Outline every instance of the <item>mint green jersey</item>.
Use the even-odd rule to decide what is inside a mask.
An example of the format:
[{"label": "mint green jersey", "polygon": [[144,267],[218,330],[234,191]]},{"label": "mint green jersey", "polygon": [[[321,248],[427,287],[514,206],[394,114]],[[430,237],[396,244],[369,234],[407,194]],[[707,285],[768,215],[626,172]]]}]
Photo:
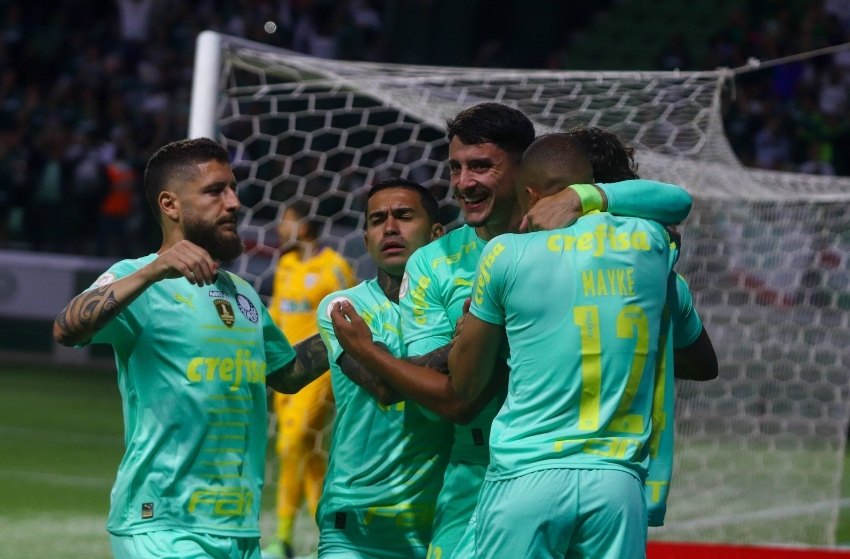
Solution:
[{"label": "mint green jersey", "polygon": [[[406,287],[402,289],[399,303],[401,310],[403,336],[409,356],[423,355],[448,344],[453,336],[456,322],[462,314],[465,300],[471,296],[473,281],[478,260],[486,243],[477,234],[474,228],[464,225],[420,248],[411,257],[406,265],[405,278]],[[455,425],[455,440],[452,450],[451,461],[486,465],[489,461],[488,441],[492,421],[501,403],[494,398],[468,425]]]},{"label": "mint green jersey", "polygon": [[479,264],[470,312],[481,320],[505,326],[510,348],[508,398],[494,421],[490,441],[491,459],[488,480],[504,479],[547,468],[607,468],[630,472],[641,480],[646,478],[656,364],[660,354],[659,339],[671,262],[668,234],[657,222],[599,213],[582,217],[572,227],[548,232],[498,236],[489,242]]},{"label": "mint green jersey", "polygon": [[662,526],[666,513],[666,504],[672,478],[674,447],[674,428],[673,421],[675,409],[673,358],[674,350],[689,346],[697,340],[703,328],[701,320],[693,304],[693,299],[687,283],[683,277],[674,273],[668,279],[667,307],[662,328],[662,345],[665,351],[658,362],[653,408],[652,433],[649,444],[650,460],[645,486],[648,520],[650,526]]},{"label": "mint green jersey", "polygon": [[692,204],[692,198],[685,190],[678,186],[645,179],[634,179],[615,183],[597,184],[605,193],[608,200],[608,206],[607,211],[615,215],[637,217],[657,221],[666,225],[674,225],[683,221],[689,214]]},{"label": "mint green jersey", "polygon": [[320,520],[320,547],[332,541],[345,540],[353,544],[381,547],[428,546],[437,498],[441,486],[452,435],[451,426],[445,421],[432,421],[424,416],[417,406],[404,401],[383,407],[365,390],[345,376],[337,363],[343,351],[336,338],[328,312],[333,300],[346,298],[370,327],[375,341],[384,344],[395,357],[404,355],[399,329],[399,307],[387,298],[375,278],[325,297],[317,309],[319,331],[328,348],[331,378],[337,409],[333,430],[328,469],[317,515]]},{"label": "mint green jersey", "polygon": [[[260,498],[263,480],[267,439],[266,376],[296,358],[292,347],[271,320],[262,301],[251,286],[233,274],[220,270],[213,285],[198,287],[181,278],[162,280],[152,285],[94,336],[91,343],[107,343],[114,347],[123,410],[126,450],[113,488],[107,530],[116,535],[130,535],[157,530],[174,529],[237,537],[259,537]],[[117,262],[93,284],[97,287],[126,276],[156,259],[156,253],[142,258]]]}]

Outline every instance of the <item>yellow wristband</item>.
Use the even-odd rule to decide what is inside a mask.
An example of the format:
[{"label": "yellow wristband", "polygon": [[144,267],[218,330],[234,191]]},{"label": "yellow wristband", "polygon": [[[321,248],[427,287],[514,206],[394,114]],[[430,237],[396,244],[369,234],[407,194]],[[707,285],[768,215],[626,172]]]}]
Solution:
[{"label": "yellow wristband", "polygon": [[602,209],[602,197],[597,187],[591,184],[574,184],[568,187],[572,189],[578,194],[582,208],[583,213],[586,214],[592,211],[597,211]]}]

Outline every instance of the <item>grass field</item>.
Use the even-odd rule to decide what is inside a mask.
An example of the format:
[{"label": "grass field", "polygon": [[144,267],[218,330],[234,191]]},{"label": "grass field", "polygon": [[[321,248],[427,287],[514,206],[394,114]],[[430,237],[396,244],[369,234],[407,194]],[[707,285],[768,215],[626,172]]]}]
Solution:
[{"label": "grass field", "polygon": [[[123,451],[123,430],[120,399],[114,372],[23,366],[0,366],[0,473],[0,559],[19,559],[24,556],[60,559],[107,559],[111,557],[105,525],[109,504],[109,494]],[[263,500],[263,532],[270,535],[274,528],[272,485],[268,483]],[[296,530],[301,530],[300,547],[305,548],[316,539],[308,518],[302,517],[296,521]],[[299,549],[304,554],[310,549]]]},{"label": "grass field", "polygon": [[[0,559],[18,559],[23,556],[68,559],[106,559],[111,557],[105,526],[110,490],[123,448],[121,409],[114,373],[68,368],[63,369],[27,366],[0,366],[0,378],[3,388],[0,392],[0,492],[3,496],[0,511]],[[844,507],[835,540],[841,544],[850,544],[850,508]],[[271,484],[268,484],[263,506],[263,532],[268,535],[273,528]],[[842,496],[844,502],[850,500],[850,460],[846,460]],[[301,518],[299,523],[306,539],[313,539],[308,520]]]}]

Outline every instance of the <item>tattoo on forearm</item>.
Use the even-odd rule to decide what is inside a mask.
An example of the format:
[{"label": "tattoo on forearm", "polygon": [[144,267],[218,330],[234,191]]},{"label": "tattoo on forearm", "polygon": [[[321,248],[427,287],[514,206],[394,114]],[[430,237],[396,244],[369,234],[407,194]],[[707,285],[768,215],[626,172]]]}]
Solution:
[{"label": "tattoo on forearm", "polygon": [[104,326],[120,312],[121,308],[113,290],[107,285],[81,294],[72,300],[66,308],[57,317],[56,322],[65,334],[71,334],[73,330],[81,330],[87,333],[95,332]]},{"label": "tattoo on forearm", "polygon": [[327,349],[319,334],[315,335],[297,344],[294,348],[296,352],[296,359],[295,366],[292,375],[294,383],[304,386],[319,376],[329,368]]},{"label": "tattoo on forearm", "polygon": [[448,357],[451,347],[449,344],[422,356],[412,357],[408,358],[408,361],[414,364],[431,368],[445,374],[449,374],[448,363]]},{"label": "tattoo on forearm", "polygon": [[353,382],[368,392],[381,403],[386,405],[400,401],[402,398],[394,389],[381,378],[367,369],[347,354],[343,353],[339,361],[340,368],[347,377]]},{"label": "tattoo on forearm", "polygon": [[326,348],[318,333],[294,346],[295,358],[283,367],[268,376],[266,380],[267,385],[276,391],[289,394],[296,393],[308,384],[317,378],[329,368]]}]

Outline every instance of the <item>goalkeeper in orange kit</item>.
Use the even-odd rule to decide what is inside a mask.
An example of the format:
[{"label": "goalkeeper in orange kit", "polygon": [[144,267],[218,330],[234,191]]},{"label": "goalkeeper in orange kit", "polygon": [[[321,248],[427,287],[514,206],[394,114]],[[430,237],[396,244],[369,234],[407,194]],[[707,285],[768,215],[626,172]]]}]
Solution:
[{"label": "goalkeeper in orange kit", "polygon": [[[277,481],[276,507],[278,519],[275,541],[263,550],[263,558],[292,557],[292,535],[294,519],[303,500],[314,518],[327,466],[326,454],[320,451],[323,445],[320,435],[334,408],[329,374],[325,373],[293,396],[274,392],[273,406],[277,417],[277,434],[276,449],[279,462]],[[269,308],[270,315],[293,344],[317,333],[316,307],[327,294],[353,286],[355,281],[351,267],[340,254],[318,243],[319,225],[311,215],[311,204],[297,200],[288,206],[278,226],[278,232],[284,252],[278,261]]]}]

